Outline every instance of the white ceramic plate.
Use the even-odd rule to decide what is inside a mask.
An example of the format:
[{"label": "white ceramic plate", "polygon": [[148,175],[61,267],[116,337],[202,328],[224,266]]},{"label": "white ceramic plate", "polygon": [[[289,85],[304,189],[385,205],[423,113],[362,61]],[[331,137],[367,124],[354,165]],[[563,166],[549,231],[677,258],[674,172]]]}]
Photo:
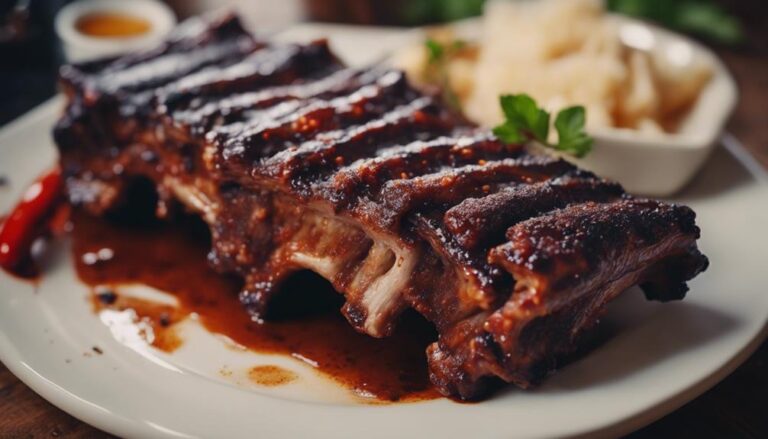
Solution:
[{"label": "white ceramic plate", "polygon": [[[582,359],[561,370],[538,389],[524,392],[510,388],[480,404],[458,404],[446,399],[404,404],[382,405],[358,404],[349,394],[295,359],[228,350],[224,341],[204,331],[192,320],[182,329],[186,343],[173,355],[151,350],[131,337],[130,328],[113,319],[111,328],[93,314],[87,298],[87,288],[76,280],[64,241],[55,252],[50,269],[37,288],[0,273],[0,359],[19,378],[58,407],[103,430],[125,437],[508,437],[544,437],[595,434],[608,436],[626,433],[668,413],[708,389],[738,366],[761,343],[768,318],[768,297],[763,277],[768,218],[768,183],[759,166],[749,160],[733,139],[726,138],[727,149],[719,148],[700,175],[679,198],[697,211],[703,235],[699,245],[711,260],[711,268],[690,283],[691,291],[685,301],[665,304],[646,302],[638,290],[627,292],[612,305],[605,322],[616,335]],[[27,184],[56,159],[49,132],[63,102],[56,98],[0,131],[0,174],[10,179],[10,186],[0,187],[0,213],[9,209]],[[341,55],[365,62],[378,57],[364,34],[384,45],[388,36],[346,28],[304,27],[286,32],[281,38],[294,39],[333,31],[339,38]],[[243,378],[246,368],[263,363],[277,364],[294,370],[301,378],[288,386],[267,389],[254,386]],[[140,294],[154,293],[143,287],[133,287]],[[98,346],[105,354],[96,356],[91,347]]]}]

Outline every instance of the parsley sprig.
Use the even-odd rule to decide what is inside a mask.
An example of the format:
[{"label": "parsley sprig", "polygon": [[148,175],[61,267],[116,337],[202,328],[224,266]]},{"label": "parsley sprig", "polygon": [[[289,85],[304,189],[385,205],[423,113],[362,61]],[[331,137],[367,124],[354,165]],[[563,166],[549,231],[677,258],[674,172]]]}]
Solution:
[{"label": "parsley sprig", "polygon": [[441,43],[431,38],[427,38],[424,43],[428,53],[428,63],[431,64],[440,63],[445,61],[452,56],[466,47],[467,45],[466,41],[458,39],[446,44]]},{"label": "parsley sprig", "polygon": [[535,101],[529,96],[524,94],[500,96],[500,104],[505,117],[505,121],[493,129],[494,134],[503,141],[509,143],[521,143],[534,140],[547,147],[582,158],[592,149],[593,139],[587,135],[584,129],[586,118],[584,106],[574,106],[563,109],[556,115],[554,125],[558,135],[558,143],[549,143],[548,138],[550,126],[550,113],[538,107]]},{"label": "parsley sprig", "polygon": [[445,53],[445,49],[444,45],[430,38],[427,38],[424,43],[428,53],[428,63],[431,64],[437,63],[442,61],[444,57]]}]

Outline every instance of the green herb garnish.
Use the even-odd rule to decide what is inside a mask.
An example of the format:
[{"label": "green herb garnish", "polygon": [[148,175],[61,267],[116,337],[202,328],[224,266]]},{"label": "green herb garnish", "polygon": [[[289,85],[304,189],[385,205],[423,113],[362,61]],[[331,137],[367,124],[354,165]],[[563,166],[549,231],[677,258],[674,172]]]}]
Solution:
[{"label": "green herb garnish", "polygon": [[427,53],[427,65],[424,74],[425,81],[440,87],[442,96],[445,102],[454,109],[461,110],[461,103],[459,98],[450,86],[450,79],[448,69],[448,64],[452,57],[456,56],[459,52],[467,46],[466,42],[458,39],[446,44],[441,43],[431,38],[427,38],[424,43]]},{"label": "green herb garnish", "polygon": [[428,56],[428,63],[433,64],[438,63],[442,61],[445,54],[445,47],[440,43],[428,37],[425,41],[425,46],[427,50]]},{"label": "green herb garnish", "polygon": [[550,126],[550,114],[539,107],[531,97],[525,94],[500,96],[500,104],[505,117],[505,121],[493,129],[494,134],[503,141],[509,143],[521,143],[533,140],[553,149],[571,154],[579,158],[584,157],[591,149],[594,140],[584,132],[586,118],[584,106],[574,106],[563,109],[556,116],[554,125],[558,135],[558,142],[553,144],[548,141],[548,137]]},{"label": "green herb garnish", "polygon": [[467,47],[467,42],[463,40],[459,39],[454,40],[448,44],[441,43],[431,38],[427,38],[424,43],[428,53],[428,64],[435,64],[447,61],[453,56],[466,47]]}]

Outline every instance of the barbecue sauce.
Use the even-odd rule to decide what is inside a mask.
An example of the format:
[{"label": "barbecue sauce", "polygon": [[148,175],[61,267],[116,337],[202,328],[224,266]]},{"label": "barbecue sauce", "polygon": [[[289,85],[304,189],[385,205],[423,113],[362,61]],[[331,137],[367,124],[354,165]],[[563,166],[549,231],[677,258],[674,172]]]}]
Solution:
[{"label": "barbecue sauce", "polygon": [[110,38],[121,37],[132,37],[142,35],[150,31],[151,27],[151,23],[146,19],[140,17],[114,12],[96,12],[84,16],[77,20],[75,26],[78,31],[86,35],[94,37]]},{"label": "barbecue sauce", "polygon": [[297,379],[299,377],[293,372],[275,365],[266,365],[262,366],[255,366],[249,370],[248,375],[250,380],[255,383],[262,386],[271,387],[283,385],[291,382]]},{"label": "barbecue sauce", "polygon": [[[172,223],[149,220],[135,222],[108,220],[75,213],[73,217],[73,254],[79,277],[94,288],[96,308],[133,309],[139,317],[149,321],[154,333],[153,344],[160,349],[168,347],[156,342],[174,338],[165,333],[173,330],[174,323],[194,312],[207,330],[227,336],[237,343],[255,351],[290,355],[306,362],[363,397],[385,401],[397,401],[430,399],[439,396],[429,382],[424,348],[437,337],[434,329],[414,314],[406,317],[396,334],[384,339],[377,339],[355,332],[340,314],[341,298],[326,281],[309,272],[301,273],[289,280],[271,308],[266,322],[254,322],[244,310],[237,298],[242,282],[237,278],[218,274],[209,267],[206,260],[210,239],[206,226],[196,218],[184,217]],[[119,284],[141,283],[175,295],[181,305],[175,310],[165,309],[166,305],[127,302],[119,295]],[[264,378],[264,370],[251,373],[251,378],[274,382],[275,376]]]}]

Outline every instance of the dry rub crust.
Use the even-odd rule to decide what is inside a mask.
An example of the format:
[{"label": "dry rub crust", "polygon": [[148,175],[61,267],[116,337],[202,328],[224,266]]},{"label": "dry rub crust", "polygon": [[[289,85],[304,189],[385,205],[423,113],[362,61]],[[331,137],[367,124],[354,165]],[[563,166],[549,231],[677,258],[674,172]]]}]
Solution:
[{"label": "dry rub crust", "polygon": [[686,281],[707,267],[707,259],[695,248],[699,232],[690,208],[628,197],[619,185],[601,179],[562,160],[530,153],[523,145],[507,145],[448,110],[440,101],[411,87],[402,72],[384,68],[346,69],[321,40],[306,45],[272,44],[246,33],[235,16],[197,18],[181,25],[160,48],[111,60],[62,68],[61,81],[69,102],[54,132],[71,202],[99,214],[125,202],[130,187],[139,179],[151,180],[159,192],[158,215],[168,216],[178,204],[198,214],[209,224],[212,236],[211,264],[221,271],[238,273],[247,280],[240,299],[251,313],[262,314],[286,277],[297,270],[310,269],[329,279],[346,299],[342,312],[356,329],[376,337],[388,336],[405,309],[414,308],[437,327],[440,339],[427,349],[432,381],[442,392],[464,398],[480,397],[493,377],[528,388],[556,366],[557,359],[577,348],[580,334],[593,325],[609,300],[636,283],[654,300],[682,299]]}]

